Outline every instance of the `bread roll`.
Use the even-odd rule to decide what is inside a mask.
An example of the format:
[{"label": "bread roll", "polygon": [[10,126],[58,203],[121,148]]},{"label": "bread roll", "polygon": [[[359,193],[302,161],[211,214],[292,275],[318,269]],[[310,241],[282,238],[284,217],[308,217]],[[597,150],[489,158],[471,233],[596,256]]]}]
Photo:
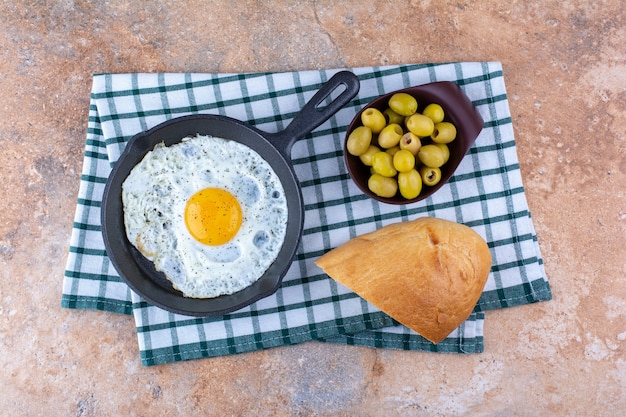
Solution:
[{"label": "bread roll", "polygon": [[321,256],[315,263],[331,277],[356,293],[402,324],[415,331],[433,343],[441,342],[470,315],[480,297],[490,271],[492,259],[489,249],[483,238],[467,226],[446,220],[424,217],[415,220],[388,225],[374,232],[357,237]]}]

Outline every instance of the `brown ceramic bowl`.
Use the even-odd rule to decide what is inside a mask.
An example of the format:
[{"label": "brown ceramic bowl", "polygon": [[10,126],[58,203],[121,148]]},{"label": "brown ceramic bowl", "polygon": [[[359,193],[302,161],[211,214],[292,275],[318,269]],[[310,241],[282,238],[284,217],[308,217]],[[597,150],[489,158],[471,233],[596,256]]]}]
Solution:
[{"label": "brown ceramic bowl", "polygon": [[[442,187],[450,178],[476,139],[483,127],[483,120],[469,99],[455,83],[445,81],[431,83],[407,88],[391,92],[380,97],[367,104],[353,119],[346,133],[344,144],[344,158],[349,174],[358,187],[367,195],[378,201],[390,204],[410,204],[426,199]],[[408,93],[417,99],[420,113],[428,104],[437,103],[443,107],[445,114],[444,120],[453,123],[457,129],[457,136],[455,140],[448,144],[450,155],[448,162],[441,167],[441,179],[439,183],[433,186],[424,186],[419,196],[414,199],[408,200],[401,196],[399,192],[393,197],[389,198],[380,197],[369,190],[367,184],[370,174],[370,167],[364,165],[359,158],[348,153],[346,145],[348,136],[356,128],[361,125],[361,113],[370,108],[375,108],[383,112],[388,106],[389,97],[398,92]],[[422,144],[427,144],[428,139],[423,139]]]}]

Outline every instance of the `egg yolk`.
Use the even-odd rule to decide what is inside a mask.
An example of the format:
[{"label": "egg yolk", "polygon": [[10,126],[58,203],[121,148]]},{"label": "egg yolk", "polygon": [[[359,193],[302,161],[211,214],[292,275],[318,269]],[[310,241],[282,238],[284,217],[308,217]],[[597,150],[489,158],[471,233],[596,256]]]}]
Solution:
[{"label": "egg yolk", "polygon": [[233,195],[224,189],[216,188],[206,188],[197,192],[188,200],[185,210],[185,221],[187,228],[192,236],[200,242],[207,245],[216,246],[226,243],[234,237],[240,228],[242,221],[242,211],[239,203]]}]

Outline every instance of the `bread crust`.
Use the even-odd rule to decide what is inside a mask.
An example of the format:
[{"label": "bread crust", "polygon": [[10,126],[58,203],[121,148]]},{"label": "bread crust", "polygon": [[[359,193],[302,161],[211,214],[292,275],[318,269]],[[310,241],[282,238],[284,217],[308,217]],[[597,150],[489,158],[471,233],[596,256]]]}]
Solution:
[{"label": "bread crust", "polygon": [[415,220],[392,224],[353,239],[321,256],[315,262],[329,276],[350,289],[402,324],[412,329],[433,343],[439,343],[469,317],[481,295],[491,269],[492,259],[488,246],[482,237],[469,227],[455,222],[424,216]]}]

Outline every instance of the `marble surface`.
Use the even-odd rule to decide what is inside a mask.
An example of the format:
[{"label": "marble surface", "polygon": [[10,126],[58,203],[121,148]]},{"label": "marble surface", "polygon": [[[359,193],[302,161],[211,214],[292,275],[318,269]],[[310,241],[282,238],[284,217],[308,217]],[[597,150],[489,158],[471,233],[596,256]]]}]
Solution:
[{"label": "marble surface", "polygon": [[[0,414],[15,416],[147,416],[151,415],[384,416],[615,416],[626,411],[626,159],[626,12],[620,1],[342,1],[89,2],[68,0],[41,2],[7,1],[0,3],[0,170]],[[389,64],[497,60],[503,63],[526,192],[554,296],[550,302],[487,313],[485,353],[467,356],[383,350],[312,343],[246,354],[145,368],[141,367],[132,317],[60,308],[61,285],[81,167],[92,73],[106,72],[218,72],[309,69]]]}]

